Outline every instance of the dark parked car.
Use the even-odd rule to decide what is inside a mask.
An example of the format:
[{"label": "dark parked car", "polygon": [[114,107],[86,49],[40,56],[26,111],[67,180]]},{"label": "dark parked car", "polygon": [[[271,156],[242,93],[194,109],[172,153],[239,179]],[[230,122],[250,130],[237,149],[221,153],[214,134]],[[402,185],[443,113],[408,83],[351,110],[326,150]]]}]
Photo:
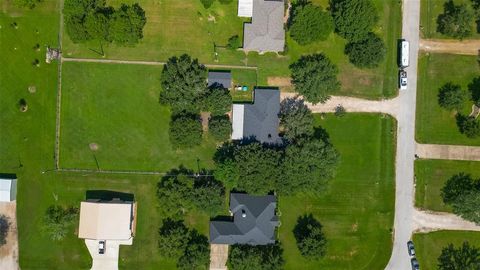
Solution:
[{"label": "dark parked car", "polygon": [[412,241],[409,241],[407,242],[408,252],[411,257],[414,257],[415,256],[415,252],[414,245]]},{"label": "dark parked car", "polygon": [[412,270],[420,270],[419,264],[416,258],[412,258],[411,260]]},{"label": "dark parked car", "polygon": [[104,254],[105,252],[105,241],[99,241],[99,254]]}]

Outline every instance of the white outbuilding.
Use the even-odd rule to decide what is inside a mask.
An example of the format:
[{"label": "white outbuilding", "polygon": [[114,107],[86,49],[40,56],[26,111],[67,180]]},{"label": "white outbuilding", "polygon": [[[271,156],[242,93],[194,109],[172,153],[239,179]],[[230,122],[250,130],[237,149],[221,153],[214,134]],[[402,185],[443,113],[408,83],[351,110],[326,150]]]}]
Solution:
[{"label": "white outbuilding", "polygon": [[17,179],[4,179],[0,178],[0,202],[9,202],[14,201],[16,200],[17,184]]}]

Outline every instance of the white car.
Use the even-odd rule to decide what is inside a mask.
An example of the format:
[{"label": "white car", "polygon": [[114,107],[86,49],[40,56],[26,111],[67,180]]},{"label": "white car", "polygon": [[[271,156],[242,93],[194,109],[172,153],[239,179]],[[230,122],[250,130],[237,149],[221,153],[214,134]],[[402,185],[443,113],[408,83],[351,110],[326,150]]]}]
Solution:
[{"label": "white car", "polygon": [[399,75],[399,88],[402,90],[406,90],[407,88],[407,72],[403,70],[400,70]]}]

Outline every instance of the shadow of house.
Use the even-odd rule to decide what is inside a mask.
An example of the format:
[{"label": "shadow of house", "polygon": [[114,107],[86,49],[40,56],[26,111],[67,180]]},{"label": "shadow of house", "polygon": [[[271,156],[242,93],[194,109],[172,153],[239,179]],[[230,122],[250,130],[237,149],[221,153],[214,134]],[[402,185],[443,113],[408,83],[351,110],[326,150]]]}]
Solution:
[{"label": "shadow of house", "polygon": [[88,190],[86,193],[86,200],[89,201],[108,201],[117,200],[129,202],[133,202],[134,200],[134,195],[130,193],[119,192],[106,190]]}]

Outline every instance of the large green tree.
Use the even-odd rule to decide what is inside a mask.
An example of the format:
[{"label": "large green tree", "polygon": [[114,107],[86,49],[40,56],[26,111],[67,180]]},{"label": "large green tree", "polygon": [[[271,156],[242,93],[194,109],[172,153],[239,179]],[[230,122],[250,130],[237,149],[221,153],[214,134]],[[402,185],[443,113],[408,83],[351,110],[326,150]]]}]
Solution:
[{"label": "large green tree", "polygon": [[[477,77],[472,80],[472,82],[468,85],[468,89],[470,93],[470,97],[471,99],[477,107],[480,107],[480,77]],[[479,1],[480,3],[480,0]]]},{"label": "large green tree", "polygon": [[449,204],[453,203],[460,197],[469,192],[470,192],[476,188],[476,185],[470,174],[461,173],[454,175],[447,180],[441,190],[441,195],[444,203]]},{"label": "large green tree", "polygon": [[442,252],[438,259],[438,270],[476,270],[480,269],[480,251],[478,247],[472,246],[466,241],[462,245],[461,247],[457,248],[454,247],[453,244],[449,244],[447,247],[443,248]]},{"label": "large green tree", "polygon": [[452,203],[453,211],[456,214],[467,220],[474,222],[480,226],[480,191],[476,190],[474,191],[468,192],[463,195],[458,197],[456,201]]},{"label": "large green tree", "polygon": [[184,253],[179,259],[177,263],[177,268],[181,270],[203,270],[208,269],[210,262],[210,246],[207,237],[198,233],[196,230],[190,232],[189,239]]},{"label": "large green tree", "polygon": [[291,22],[289,27],[290,35],[293,39],[301,45],[306,45],[319,40],[326,40],[333,30],[333,20],[330,13],[325,11],[321,7],[308,3],[304,5],[300,4],[293,7]]},{"label": "large green tree", "polygon": [[466,92],[462,90],[461,85],[455,84],[449,82],[440,87],[438,95],[438,102],[440,106],[448,110],[461,110],[467,98]]},{"label": "large green tree", "polygon": [[379,18],[376,8],[370,0],[331,0],[331,8],[335,26],[335,29],[338,34],[351,42],[355,42],[363,40],[376,24]]},{"label": "large green tree", "polygon": [[353,42],[348,43],[345,48],[345,54],[347,54],[351,63],[358,67],[363,68],[375,68],[384,60],[386,52],[386,48],[384,43],[382,39],[373,33],[368,33],[364,40]]},{"label": "large green tree", "polygon": [[143,38],[143,28],[146,23],[145,11],[141,7],[138,3],[134,3],[136,4],[130,5],[122,4],[120,8],[113,13],[110,20],[108,32],[109,32],[109,39],[120,45],[126,45],[131,46],[137,44],[139,40]]},{"label": "large green tree", "polygon": [[197,146],[201,144],[202,140],[202,135],[203,129],[199,117],[195,115],[181,115],[179,116],[174,116],[170,122],[169,131],[169,136],[171,144],[176,148],[187,148]]},{"label": "large green tree", "polygon": [[43,224],[42,229],[51,239],[56,241],[64,239],[74,223],[78,217],[78,208],[72,207],[67,207],[67,208],[60,206],[56,205],[54,206],[50,206],[46,211],[45,215],[43,219]]},{"label": "large green tree", "polygon": [[285,155],[283,165],[283,173],[282,178],[279,178],[277,188],[279,192],[288,194],[300,191],[322,191],[325,187],[327,180],[333,177],[336,171],[337,165],[339,161],[339,154],[331,144],[323,140],[310,138],[312,139],[306,139],[295,144],[288,145],[285,150]]},{"label": "large green tree", "polygon": [[472,31],[472,27],[474,16],[472,12],[468,8],[466,4],[455,5],[455,4],[452,0],[448,0],[444,5],[444,13],[440,14],[437,19],[437,31],[443,34],[454,38],[461,39],[465,38],[471,35]]},{"label": "large green tree", "polygon": [[315,260],[322,258],[326,253],[326,247],[327,241],[325,236],[322,230],[322,226],[319,221],[314,218],[312,214],[302,216],[297,219],[297,223],[293,231],[296,240],[297,246],[301,254],[308,259]]},{"label": "large green tree", "polygon": [[227,263],[228,269],[233,270],[276,270],[283,269],[285,262],[283,258],[283,250],[279,244],[272,244],[268,245],[260,245],[256,246],[246,245],[234,245],[230,247],[228,259]]},{"label": "large green tree", "polygon": [[285,99],[281,102],[280,111],[280,124],[283,129],[283,136],[290,141],[294,141],[304,137],[308,137],[312,136],[314,132],[313,123],[313,115],[310,110],[305,104],[303,99],[297,98],[289,98]]},{"label": "large green tree", "polygon": [[201,98],[201,110],[209,112],[215,116],[225,115],[224,114],[231,110],[232,102],[232,98],[229,90],[224,88],[220,86],[221,87],[212,87],[207,90]]},{"label": "large green tree", "polygon": [[235,150],[235,161],[238,168],[238,181],[237,188],[251,194],[266,194],[275,189],[275,184],[279,177],[281,177],[279,168],[281,165],[281,152],[278,151],[265,146],[257,142],[253,142],[245,145],[239,145]]},{"label": "large green tree", "polygon": [[168,218],[163,220],[162,226],[159,230],[159,241],[158,239],[159,253],[163,256],[169,258],[179,258],[183,253],[186,247],[188,239],[186,236],[188,235],[188,229],[185,225],[182,220],[175,220]]},{"label": "large green tree", "polygon": [[224,115],[225,116],[216,116],[212,117],[209,121],[209,133],[218,141],[225,141],[229,139],[232,132],[232,124],[228,116]]},{"label": "large green tree", "polygon": [[197,59],[193,59],[188,55],[184,54],[179,57],[173,57],[169,59],[162,72],[161,79],[162,91],[160,95],[160,101],[164,104],[170,105],[173,111],[178,112],[183,111],[192,112],[196,112],[199,110],[198,101],[206,92],[207,86],[206,77],[207,79],[207,71],[204,65],[199,64]]},{"label": "large green tree", "polygon": [[457,125],[461,133],[464,134],[469,138],[475,138],[479,136],[480,136],[480,123],[475,117],[460,115],[462,114],[457,114]]},{"label": "large green tree", "polygon": [[296,91],[303,95],[306,100],[312,103],[324,103],[329,99],[331,94],[337,91],[340,87],[340,83],[337,79],[338,69],[323,53],[303,56],[294,63],[290,65],[291,74],[292,78],[292,82],[295,87]]}]

